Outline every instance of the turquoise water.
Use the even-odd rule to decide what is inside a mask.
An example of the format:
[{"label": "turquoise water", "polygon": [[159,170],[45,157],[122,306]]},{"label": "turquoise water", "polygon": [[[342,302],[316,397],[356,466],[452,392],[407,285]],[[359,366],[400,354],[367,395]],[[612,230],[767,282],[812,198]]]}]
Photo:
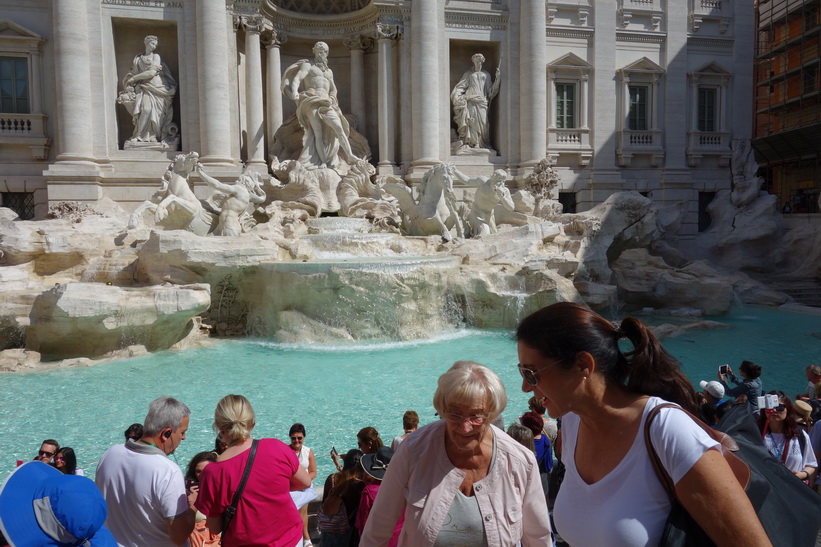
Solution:
[{"label": "turquoise water", "polygon": [[[508,331],[461,330],[428,341],[340,346],[301,346],[277,344],[261,340],[222,341],[211,347],[179,352],[170,351],[86,368],[65,369],[48,372],[0,376],[0,444],[3,448],[0,480],[14,467],[16,459],[31,460],[43,439],[52,437],[77,451],[80,466],[93,476],[100,454],[112,444],[123,441],[122,431],[133,422],[142,422],[149,402],[160,395],[171,395],[185,402],[192,410],[189,434],[173,457],[183,468],[194,453],[212,448],[214,437],[211,427],[216,402],[227,393],[239,393],[248,397],[258,414],[255,435],[287,440],[288,429],[294,421],[303,423],[307,430],[306,445],[315,449],[319,470],[317,484],[333,469],[328,453],[333,444],[341,452],[356,446],[355,433],[364,426],[375,426],[387,443],[402,431],[401,416],[406,409],[417,410],[424,425],[435,418],[431,401],[438,376],[458,359],[476,360],[498,372],[508,389],[509,405],[503,416],[506,424],[526,410],[528,395],[520,391],[521,380],[516,370],[516,346]],[[716,318],[732,328],[715,330],[697,330],[663,341],[666,348],[682,362],[685,371],[696,387],[700,379],[714,380],[719,364],[729,363],[735,368],[745,358],[762,365],[765,389],[783,389],[793,396],[807,384],[802,370],[809,363],[821,363],[821,316],[791,313],[769,308],[747,308],[726,318]],[[648,318],[650,324],[662,321]]]}]

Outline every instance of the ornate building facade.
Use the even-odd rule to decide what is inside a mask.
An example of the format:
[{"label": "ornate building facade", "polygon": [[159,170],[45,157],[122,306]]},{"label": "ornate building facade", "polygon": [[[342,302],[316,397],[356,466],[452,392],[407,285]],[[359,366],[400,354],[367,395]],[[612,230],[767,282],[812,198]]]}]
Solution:
[{"label": "ornate building facade", "polygon": [[[585,211],[618,190],[638,190],[663,205],[685,210],[678,237],[683,248],[696,244],[706,205],[717,191],[730,188],[730,142],[751,136],[754,8],[729,0],[287,0],[30,0],[24,3],[0,0],[0,200],[26,216],[44,218],[49,202],[111,199],[130,210],[151,195],[168,161],[180,152],[197,151],[212,174],[230,181],[247,169],[268,173],[275,156],[289,145],[277,139],[277,131],[295,115],[295,104],[281,93],[283,72],[299,59],[310,59],[315,42],[327,42],[341,110],[350,115],[351,129],[366,140],[378,173],[400,175],[414,182],[435,162],[454,162],[465,174],[488,175],[500,167],[508,170],[516,186],[546,157],[559,173],[560,198],[567,210]],[[480,148],[460,146],[459,128],[454,120],[452,92],[477,52],[483,55],[485,70],[499,81],[498,92],[487,104],[488,144]],[[133,77],[141,58],[150,65],[153,55],[167,72],[149,106]],[[136,124],[165,128],[157,142],[137,135]],[[142,105],[157,109],[159,117],[148,116]],[[151,51],[148,36],[156,38]]]}]

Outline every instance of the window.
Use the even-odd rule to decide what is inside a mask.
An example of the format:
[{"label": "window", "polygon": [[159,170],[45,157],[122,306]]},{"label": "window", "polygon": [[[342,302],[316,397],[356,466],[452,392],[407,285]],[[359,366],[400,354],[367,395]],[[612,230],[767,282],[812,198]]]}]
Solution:
[{"label": "window", "polygon": [[559,191],[558,200],[563,207],[562,213],[576,213],[577,211],[576,192],[563,192]]},{"label": "window", "polygon": [[556,127],[560,129],[568,129],[576,127],[575,114],[575,94],[576,86],[572,83],[556,83]]},{"label": "window", "polygon": [[802,75],[802,94],[808,94],[816,92],[818,88],[817,82],[818,78],[818,66],[812,66],[804,68]]},{"label": "window", "polygon": [[27,58],[0,57],[0,112],[9,113],[25,114],[30,113],[29,100],[29,87]]},{"label": "window", "polygon": [[713,87],[698,87],[698,131],[705,132],[713,132],[717,131],[717,109],[718,89]]},{"label": "window", "polygon": [[30,192],[4,192],[0,194],[0,206],[8,208],[12,210],[19,216],[21,220],[29,220],[34,218],[34,193]]},{"label": "window", "polygon": [[629,88],[629,98],[628,129],[635,131],[644,131],[648,130],[648,102],[649,90],[648,86],[637,86],[631,85]]},{"label": "window", "polygon": [[716,193],[714,192],[699,192],[698,197],[698,232],[704,232],[710,227],[712,218],[708,212],[708,207],[715,197]]},{"label": "window", "polygon": [[806,6],[803,15],[804,30],[809,31],[817,26],[818,14],[818,6],[815,5],[811,6]]}]

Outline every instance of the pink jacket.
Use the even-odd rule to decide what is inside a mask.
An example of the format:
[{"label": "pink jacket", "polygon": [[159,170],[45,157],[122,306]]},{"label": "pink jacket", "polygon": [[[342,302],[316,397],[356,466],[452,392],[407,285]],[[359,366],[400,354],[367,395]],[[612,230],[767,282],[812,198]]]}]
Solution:
[{"label": "pink jacket", "polygon": [[[465,476],[464,472],[454,467],[446,455],[444,421],[440,420],[421,428],[403,442],[390,463],[360,541],[360,547],[386,546],[403,511],[405,520],[399,540],[399,546],[433,546],[456,493]],[[535,455],[496,427],[489,426],[494,438],[496,449],[496,459],[487,477],[474,484],[474,490],[483,519],[489,547],[511,547],[521,540],[523,547],[552,545],[551,531],[546,504]]]}]

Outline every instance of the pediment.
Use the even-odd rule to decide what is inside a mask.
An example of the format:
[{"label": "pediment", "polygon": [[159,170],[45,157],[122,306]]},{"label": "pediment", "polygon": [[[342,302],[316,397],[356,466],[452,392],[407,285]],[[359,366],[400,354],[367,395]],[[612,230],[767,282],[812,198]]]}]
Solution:
[{"label": "pediment", "polygon": [[0,39],[6,38],[27,39],[33,41],[39,42],[43,40],[41,36],[34,32],[8,19],[0,19]]},{"label": "pediment", "polygon": [[548,64],[549,67],[554,69],[561,68],[570,68],[584,70],[592,70],[593,66],[583,59],[571,52],[556,59]]},{"label": "pediment", "polygon": [[732,74],[727,70],[723,68],[718,62],[712,61],[693,71],[692,74],[703,76],[729,76]]},{"label": "pediment", "polygon": [[619,72],[624,73],[645,73],[662,74],[666,71],[657,64],[646,57],[644,57],[620,69]]}]

